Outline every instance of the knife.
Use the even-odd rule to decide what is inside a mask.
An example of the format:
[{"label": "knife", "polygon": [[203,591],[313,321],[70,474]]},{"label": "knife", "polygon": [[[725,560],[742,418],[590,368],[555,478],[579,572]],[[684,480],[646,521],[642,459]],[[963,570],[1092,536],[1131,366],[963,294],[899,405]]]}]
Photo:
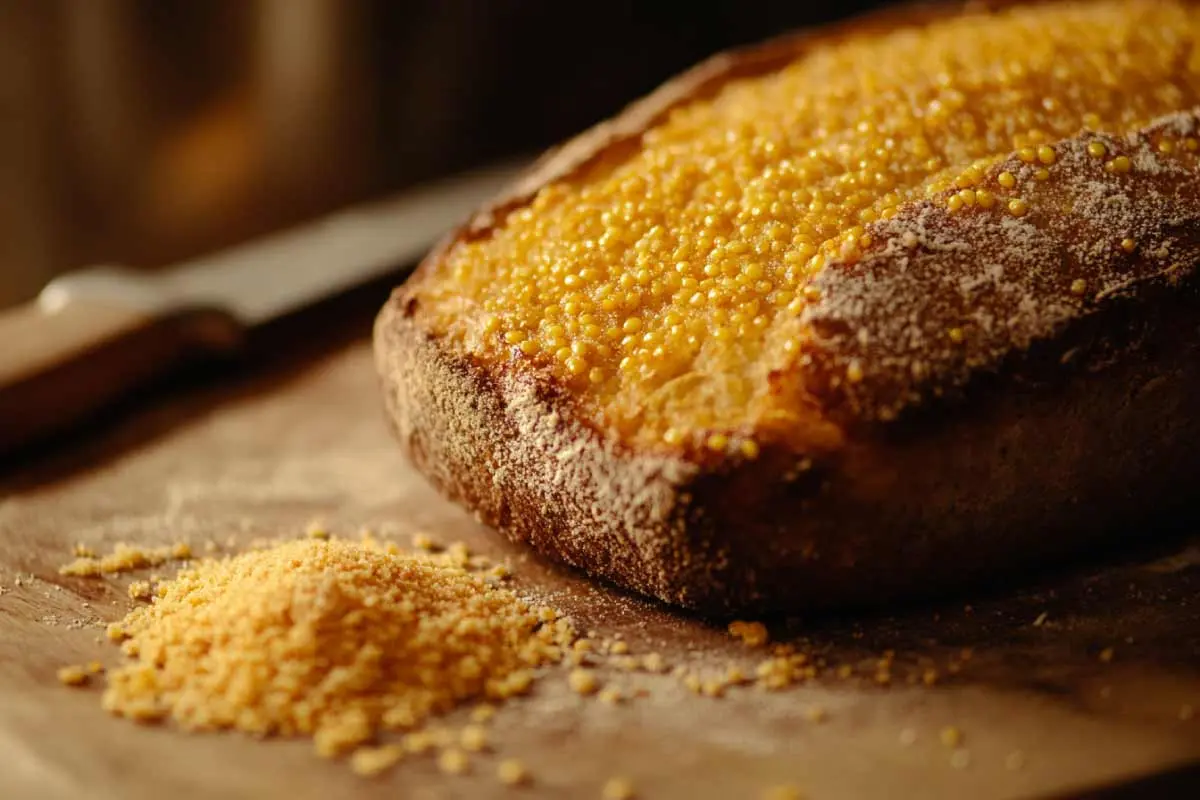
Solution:
[{"label": "knife", "polygon": [[78,422],[164,373],[193,359],[236,351],[248,330],[414,264],[442,236],[515,178],[525,162],[501,164],[411,190],[385,201],[354,207],[313,223],[151,273],[113,266],[91,267],[53,279],[29,304],[0,312],[0,454],[6,454]]}]

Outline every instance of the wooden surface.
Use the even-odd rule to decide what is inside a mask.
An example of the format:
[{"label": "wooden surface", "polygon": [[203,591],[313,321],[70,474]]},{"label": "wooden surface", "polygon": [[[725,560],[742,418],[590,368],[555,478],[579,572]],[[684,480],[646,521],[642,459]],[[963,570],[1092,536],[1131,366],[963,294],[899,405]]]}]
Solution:
[{"label": "wooden surface", "polygon": [[[7,470],[0,483],[0,798],[364,797],[596,797],[609,775],[629,776],[643,798],[756,798],[767,785],[793,782],[813,798],[905,796],[990,798],[1038,795],[1168,767],[1200,756],[1200,718],[1188,719],[1187,707],[1200,708],[1200,544],[1177,542],[1043,578],[1033,584],[871,617],[792,619],[774,631],[834,664],[853,663],[863,676],[849,681],[830,678],[779,693],[736,688],[721,700],[693,696],[672,677],[613,672],[611,680],[649,695],[614,708],[572,695],[557,671],[540,683],[534,695],[503,708],[495,723],[496,755],[478,758],[471,776],[445,778],[428,759],[406,761],[381,781],[357,779],[344,764],[318,761],[307,742],[259,742],[237,735],[191,735],[111,718],[100,709],[98,689],[71,690],[56,683],[55,668],[96,658],[115,664],[116,648],[98,640],[103,624],[129,609],[124,579],[67,579],[56,574],[76,541],[104,550],[119,540],[150,544],[296,534],[315,516],[345,535],[366,524],[390,536],[421,529],[514,562],[520,586],[561,606],[585,630],[624,634],[633,653],[659,652],[673,665],[752,668],[761,655],[730,639],[722,630],[596,586],[519,552],[433,493],[405,464],[385,431],[367,341],[351,338],[249,374],[246,369],[214,386],[176,387],[89,432]],[[535,775],[534,785],[518,791],[502,788],[493,776],[498,755],[522,758]],[[948,724],[961,728],[970,762],[956,768],[937,733]],[[893,686],[873,684],[875,658],[894,649]],[[933,688],[906,682],[931,665],[944,676]],[[1024,754],[1021,770],[1005,767],[1013,750]],[[829,713],[822,724],[807,719],[814,705]],[[328,339],[320,327],[306,331],[309,340]],[[917,737],[909,746],[900,742],[906,728]],[[1112,646],[1111,663],[1098,655]]]}]

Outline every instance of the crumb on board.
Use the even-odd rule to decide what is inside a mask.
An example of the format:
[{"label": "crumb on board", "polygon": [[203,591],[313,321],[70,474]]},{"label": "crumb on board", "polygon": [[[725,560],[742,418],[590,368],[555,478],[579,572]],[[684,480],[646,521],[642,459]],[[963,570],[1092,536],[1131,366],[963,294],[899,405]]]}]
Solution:
[{"label": "crumb on board", "polygon": [[769,640],[769,632],[763,623],[755,621],[751,622],[736,620],[727,625],[729,634],[740,639],[747,647],[757,647],[765,645]]},{"label": "crumb on board", "polygon": [[597,699],[602,702],[609,705],[617,705],[624,699],[624,695],[619,687],[610,685],[603,688],[597,694]]},{"label": "crumb on board", "polygon": [[599,681],[594,672],[586,669],[578,668],[571,671],[568,676],[568,683],[571,690],[580,695],[589,695],[595,693],[600,687]]},{"label": "crumb on board", "polygon": [[132,572],[157,566],[172,561],[186,561],[194,557],[189,543],[181,542],[159,547],[146,547],[120,542],[115,544],[111,553],[100,555],[77,556],[74,560],[60,567],[58,571],[61,575],[79,577],[100,577],[104,575]]},{"label": "crumb on board", "polygon": [[949,748],[957,748],[962,744],[964,736],[958,727],[952,725],[942,728],[939,734],[939,738],[943,745]]},{"label": "crumb on board", "polygon": [[74,687],[80,687],[86,685],[89,681],[89,674],[88,670],[81,666],[75,665],[70,665],[59,668],[56,674],[58,681],[64,685]]},{"label": "crumb on board", "polygon": [[530,775],[523,762],[513,757],[500,761],[497,767],[497,779],[506,786],[520,786],[530,782]]},{"label": "crumb on board", "polygon": [[493,719],[496,712],[496,707],[490,704],[485,703],[478,705],[471,710],[470,715],[471,721],[477,723],[484,723]]},{"label": "crumb on board", "polygon": [[606,781],[602,789],[601,796],[603,800],[632,800],[636,795],[634,787],[631,781],[622,777],[612,777]]},{"label": "crumb on board", "polygon": [[475,724],[464,726],[460,733],[459,741],[462,748],[467,751],[477,753],[487,750],[489,746],[489,740],[487,731],[482,726]]},{"label": "crumb on board", "polygon": [[366,777],[371,777],[381,774],[391,768],[403,758],[404,754],[403,748],[397,745],[387,745],[379,747],[360,747],[351,754],[350,761],[351,768],[356,774]]},{"label": "crumb on board", "polygon": [[470,769],[470,760],[466,753],[461,750],[453,748],[448,748],[440,753],[437,760],[438,769],[442,772],[448,775],[461,775],[467,773]]}]

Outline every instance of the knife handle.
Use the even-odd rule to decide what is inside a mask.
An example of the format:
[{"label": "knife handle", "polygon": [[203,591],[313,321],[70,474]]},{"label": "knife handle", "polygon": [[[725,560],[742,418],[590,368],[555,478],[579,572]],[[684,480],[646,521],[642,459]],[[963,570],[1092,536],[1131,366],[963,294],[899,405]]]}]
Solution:
[{"label": "knife handle", "polygon": [[[0,456],[79,422],[173,368],[198,356],[235,349],[241,338],[240,325],[225,313],[201,309],[174,309],[160,296],[154,303],[145,303],[145,292],[122,298],[120,292],[108,292],[93,298],[85,292],[47,292],[37,301],[0,312]],[[106,289],[119,285],[108,281]]]}]

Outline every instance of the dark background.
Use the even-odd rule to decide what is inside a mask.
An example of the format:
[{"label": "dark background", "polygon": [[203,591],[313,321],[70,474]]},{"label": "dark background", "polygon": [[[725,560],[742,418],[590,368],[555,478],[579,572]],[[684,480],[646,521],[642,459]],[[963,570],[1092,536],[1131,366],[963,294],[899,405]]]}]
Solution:
[{"label": "dark background", "polygon": [[717,50],[863,11],[871,2],[629,2],[581,3],[523,0],[0,0],[0,305],[30,296],[53,274],[89,263],[112,262],[151,267],[229,244],[367,198],[510,154],[536,152],[613,113],[668,77]]}]

